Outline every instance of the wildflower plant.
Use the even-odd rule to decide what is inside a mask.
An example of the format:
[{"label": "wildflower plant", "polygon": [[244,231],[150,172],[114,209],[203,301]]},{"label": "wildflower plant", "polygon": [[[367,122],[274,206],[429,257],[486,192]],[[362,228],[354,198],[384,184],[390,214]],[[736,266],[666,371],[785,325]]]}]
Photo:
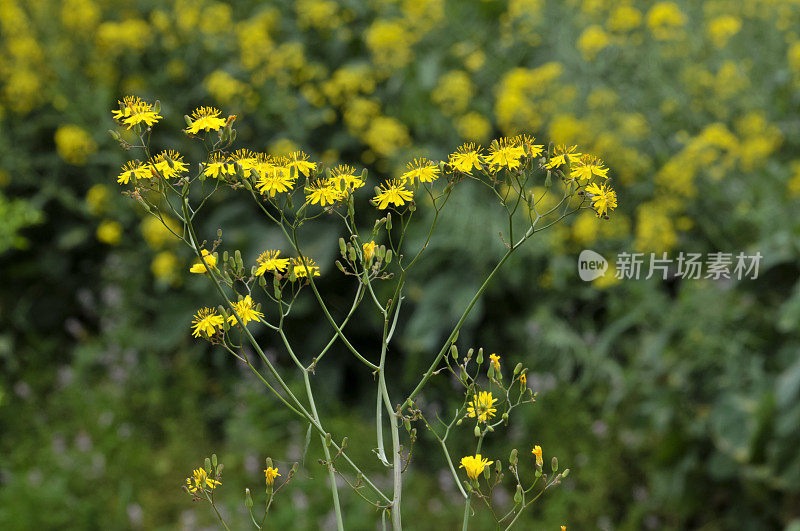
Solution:
[{"label": "wildflower plant", "polygon": [[[370,195],[368,173],[347,165],[326,168],[298,150],[278,157],[236,147],[235,115],[223,118],[220,110],[203,106],[185,117],[187,138],[202,143],[207,156],[193,167],[176,151],[151,152],[150,134],[161,118],[159,101],[151,104],[129,95],[112,114],[122,128],[134,131],[135,143],[113,129],[110,134],[133,156],[116,179],[128,195],[197,255],[188,273],[207,277],[211,289],[207,305],[197,310],[190,322],[191,335],[225,350],[255,375],[273,397],[319,436],[338,528],[344,528],[337,476],[397,530],[402,528],[403,477],[409,468],[420,425],[436,440],[464,503],[464,530],[478,505],[486,505],[500,527],[512,527],[526,508],[569,473],[559,473],[555,458],[549,475],[543,472],[541,447],[535,446],[530,461],[521,463],[514,448],[507,467],[515,494],[509,507],[496,507],[492,492],[508,483],[500,458],[481,455],[484,439],[509,424],[513,410],[536,401],[521,363],[506,377],[501,356],[470,348],[460,357],[457,342],[461,327],[487,287],[514,252],[538,233],[585,208],[606,219],[617,205],[616,193],[608,186],[608,170],[598,158],[580,153],[577,146],[544,146],[528,135],[497,139],[486,149],[469,143],[458,148],[444,161],[414,158],[399,175],[374,183]],[[475,183],[493,197],[508,226],[499,236],[505,250],[466,307],[415,386],[400,397],[388,394],[386,363],[399,322],[406,284],[435,234],[440,215],[453,193]],[[347,434],[332,434],[318,413],[312,380],[336,344],[363,365],[365,380],[375,381],[375,456],[390,472],[393,487],[388,493],[349,456]],[[282,249],[263,249],[253,264],[246,264],[239,249],[226,249],[220,228],[212,242],[198,232],[195,223],[212,195],[223,186],[250,197],[267,224],[275,226],[285,239]],[[297,353],[285,326],[299,297],[312,298],[321,310],[331,335],[324,347],[309,358]],[[298,230],[324,216],[340,221],[339,258],[334,264],[319,263],[308,253]],[[459,386],[464,399],[451,417],[444,419],[428,410],[420,398],[430,380],[447,375]],[[337,318],[314,278],[333,273],[352,277],[355,292],[348,313]],[[210,502],[223,527],[227,527],[212,497],[221,484],[221,469],[214,457],[187,479],[185,488],[196,499]],[[356,347],[348,336],[348,322],[363,305],[382,321],[382,335],[369,352]],[[303,379],[305,397],[287,384],[288,376],[267,357],[255,334],[264,331],[275,334]],[[252,495],[248,489],[244,498],[254,526],[262,529],[276,494],[298,469],[282,474],[268,458],[265,469],[266,495],[263,515],[255,515]],[[419,207],[433,210],[423,244],[410,249],[406,235]],[[457,470],[447,443],[470,437],[476,440],[474,455],[461,456]],[[375,220],[371,227],[358,226],[355,196],[368,195]],[[179,219],[179,227],[165,220]]]}]

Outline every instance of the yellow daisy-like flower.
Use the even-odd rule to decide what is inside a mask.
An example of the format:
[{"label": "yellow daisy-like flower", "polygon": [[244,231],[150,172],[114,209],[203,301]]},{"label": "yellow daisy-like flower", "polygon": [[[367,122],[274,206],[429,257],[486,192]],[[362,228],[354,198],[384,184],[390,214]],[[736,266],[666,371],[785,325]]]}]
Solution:
[{"label": "yellow daisy-like flower", "polygon": [[512,139],[502,138],[491,142],[489,149],[489,154],[486,158],[487,163],[489,164],[493,172],[497,172],[504,168],[510,170],[518,168],[521,164],[520,159],[525,156],[524,148]]},{"label": "yellow daisy-like flower", "polygon": [[303,259],[296,258],[292,260],[292,266],[295,277],[300,278],[307,278],[307,271],[314,277],[320,276],[320,269],[312,259],[308,257],[304,257]]},{"label": "yellow daisy-like flower", "polygon": [[285,272],[289,265],[290,259],[286,258],[278,258],[280,254],[280,250],[270,250],[260,254],[256,261],[258,266],[255,273],[258,276],[263,275],[269,271]]},{"label": "yellow daisy-like flower", "polygon": [[[255,309],[255,305],[250,295],[246,295],[244,298],[233,304],[233,308],[240,318],[243,325],[247,325],[251,321],[256,321],[261,318],[265,317],[263,313]],[[236,316],[232,314],[228,318],[229,324],[236,324],[237,322]]]},{"label": "yellow daisy-like flower", "polygon": [[481,156],[481,147],[479,146],[476,148],[474,143],[465,143],[449,156],[449,164],[457,171],[471,175],[473,168],[480,170],[483,168],[480,158]]},{"label": "yellow daisy-like flower", "polygon": [[590,197],[592,207],[596,212],[598,216],[608,215],[608,211],[615,209],[617,206],[617,194],[612,188],[604,184],[598,185],[595,183],[591,183],[586,188],[586,194]]},{"label": "yellow daisy-like flower", "polygon": [[194,110],[190,119],[191,125],[184,131],[190,134],[198,134],[201,130],[206,131],[217,131],[227,124],[227,120],[220,118],[221,111],[211,107],[202,106]]},{"label": "yellow daisy-like flower", "polygon": [[335,185],[325,181],[319,180],[315,182],[308,184],[304,189],[307,196],[307,200],[312,204],[319,204],[324,207],[328,204],[332,205],[345,197],[345,193],[338,189]]},{"label": "yellow daisy-like flower", "polygon": [[339,165],[332,170],[330,180],[331,184],[336,186],[340,190],[348,193],[356,189],[363,187],[365,183],[360,174],[356,175],[356,168],[348,165]]},{"label": "yellow daisy-like flower", "polygon": [[460,468],[464,468],[469,478],[476,481],[483,472],[485,467],[490,465],[495,461],[490,461],[486,458],[482,458],[481,454],[477,454],[474,456],[465,456],[460,461]]},{"label": "yellow daisy-like flower", "polygon": [[570,176],[572,179],[585,180],[590,180],[594,175],[606,179],[608,178],[607,174],[609,170],[598,157],[597,157],[586,154],[578,158],[572,166]]},{"label": "yellow daisy-like flower", "polygon": [[544,150],[544,146],[540,144],[535,144],[535,137],[525,134],[521,134],[514,137],[514,141],[523,148],[525,153],[530,157],[535,157],[541,154]]},{"label": "yellow daisy-like flower", "polygon": [[206,489],[210,490],[214,490],[217,486],[222,485],[220,481],[210,478],[204,468],[198,468],[193,471],[193,476],[186,479],[186,483],[188,490],[193,494],[206,492]]},{"label": "yellow daisy-like flower", "polygon": [[122,170],[117,179],[118,184],[128,184],[132,178],[135,181],[139,179],[152,178],[152,172],[149,165],[136,161],[130,161],[121,167]]},{"label": "yellow daisy-like flower", "polygon": [[490,363],[493,367],[495,371],[499,371],[501,370],[500,363],[500,356],[497,355],[493,353],[489,357]]},{"label": "yellow daisy-like flower", "polygon": [[294,168],[297,172],[301,173],[305,176],[308,177],[311,171],[316,170],[316,163],[308,161],[308,156],[302,151],[296,151],[288,156],[288,161],[286,166],[290,168]]},{"label": "yellow daisy-like flower", "polygon": [[485,423],[496,415],[496,409],[493,405],[498,401],[493,396],[491,392],[481,391],[468,403],[467,412],[469,417],[477,418],[479,422],[483,422]]},{"label": "yellow daisy-like flower", "polygon": [[256,183],[257,190],[264,195],[269,194],[272,198],[278,193],[282,193],[290,190],[294,185],[294,179],[287,167],[279,166],[274,166],[265,170],[263,174],[261,172]]},{"label": "yellow daisy-like flower", "polygon": [[374,256],[377,245],[374,241],[367,242],[362,245],[365,263],[369,263]]},{"label": "yellow daisy-like flower", "polygon": [[112,115],[116,121],[122,124],[127,125],[127,129],[130,129],[134,126],[140,123],[144,123],[148,126],[151,126],[159,121],[163,117],[153,109],[153,105],[147,103],[135,96],[127,96],[121,101],[117,101],[121,109],[112,111]]},{"label": "yellow daisy-like flower", "polygon": [[207,177],[218,178],[225,175],[234,175],[236,172],[234,164],[219,152],[215,152],[211,157],[206,164],[203,174]]},{"label": "yellow daisy-like flower", "polygon": [[386,184],[381,185],[380,190],[373,200],[376,202],[379,209],[386,209],[391,204],[395,206],[401,206],[413,199],[413,192],[405,188],[405,182],[400,180],[391,180]]},{"label": "yellow daisy-like flower", "polygon": [[536,464],[541,467],[543,464],[542,449],[539,445],[535,445],[532,450],[532,454],[534,455],[536,460]]},{"label": "yellow daisy-like flower", "polygon": [[252,151],[248,149],[239,149],[232,154],[230,158],[231,161],[240,165],[245,172],[246,172],[255,167],[257,162],[257,155]]},{"label": "yellow daisy-like flower", "polygon": [[278,473],[278,469],[273,467],[269,467],[265,469],[265,473],[266,483],[268,486],[272,486],[276,477],[281,477],[281,473]]},{"label": "yellow daisy-like flower", "polygon": [[438,165],[433,162],[423,158],[421,159],[415,159],[411,162],[407,163],[407,171],[400,176],[400,179],[409,183],[412,184],[415,179],[422,183],[435,181],[439,176],[440,170]]},{"label": "yellow daisy-like flower", "polygon": [[548,169],[554,169],[573,161],[577,160],[583,155],[579,152],[577,152],[577,146],[557,145],[554,150],[554,153],[545,167]]},{"label": "yellow daisy-like flower", "polygon": [[195,337],[200,337],[203,332],[209,337],[213,336],[216,332],[217,328],[221,328],[224,323],[224,318],[213,309],[206,307],[199,310],[194,317],[192,324],[193,331],[192,334]]},{"label": "yellow daisy-like flower", "polygon": [[[217,257],[204,249],[200,251],[202,256],[205,262],[212,270],[216,270]],[[191,273],[201,274],[207,272],[206,265],[204,265],[202,260],[199,262],[194,264],[190,269]]]},{"label": "yellow daisy-like flower", "polygon": [[521,387],[526,388],[527,386],[527,378],[526,373],[522,373],[519,378],[520,383]]},{"label": "yellow daisy-like flower", "polygon": [[183,161],[183,156],[179,153],[173,150],[165,150],[153,157],[150,164],[156,169],[158,173],[166,179],[171,179],[180,176],[181,173],[188,171],[188,164]]}]

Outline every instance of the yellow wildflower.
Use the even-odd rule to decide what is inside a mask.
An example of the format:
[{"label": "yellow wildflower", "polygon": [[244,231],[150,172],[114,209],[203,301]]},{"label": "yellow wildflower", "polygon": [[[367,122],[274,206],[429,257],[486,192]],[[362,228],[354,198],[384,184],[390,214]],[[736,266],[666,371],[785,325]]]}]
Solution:
[{"label": "yellow wildflower", "polygon": [[[264,317],[263,313],[255,309],[255,305],[250,295],[246,295],[245,297],[232,305],[235,312],[241,320],[242,325],[246,325],[251,321],[256,321],[260,318]],[[229,324],[236,324],[237,322],[236,316],[232,314],[228,318]]]},{"label": "yellow wildflower", "polygon": [[128,184],[132,178],[135,181],[139,179],[152,178],[152,171],[150,166],[137,161],[130,161],[121,167],[122,170],[117,179],[118,184]]},{"label": "yellow wildflower", "polygon": [[592,208],[596,211],[598,216],[602,216],[607,215],[609,210],[612,210],[617,207],[617,194],[613,189],[606,185],[602,184],[598,186],[596,183],[592,183],[586,187],[586,192],[590,198]]},{"label": "yellow wildflower", "polygon": [[519,379],[521,387],[526,388],[527,386],[527,378],[526,373],[523,372],[520,376]]},{"label": "yellow wildflower", "polygon": [[166,150],[153,157],[151,164],[158,172],[162,176],[166,179],[171,179],[180,176],[181,173],[188,171],[188,164],[183,161],[183,156],[174,150]]},{"label": "yellow wildflower", "polygon": [[120,109],[111,111],[114,119],[120,123],[128,126],[127,129],[131,129],[135,125],[144,122],[147,126],[151,126],[159,121],[162,117],[154,110],[152,105],[147,103],[135,96],[126,96],[123,101],[119,101]]},{"label": "yellow wildflower", "polygon": [[189,269],[191,273],[201,274],[207,272],[206,265],[204,265],[203,261],[213,270],[217,269],[216,268],[217,259],[216,256],[210,253],[206,249],[202,249],[201,254],[204,259],[195,264]]},{"label": "yellow wildflower", "polygon": [[572,179],[585,180],[590,180],[593,175],[607,179],[608,168],[604,166],[602,160],[596,157],[586,154],[574,161],[570,175]]},{"label": "yellow wildflower", "polygon": [[103,220],[98,227],[96,233],[98,240],[109,245],[118,245],[121,239],[123,227],[118,222],[110,220]]},{"label": "yellow wildflower", "polygon": [[369,263],[374,256],[375,250],[377,248],[377,244],[373,241],[368,242],[362,245],[365,263]]},{"label": "yellow wildflower", "polygon": [[550,159],[546,166],[547,169],[554,169],[580,158],[582,154],[577,151],[577,146],[559,145],[555,147],[553,155]]},{"label": "yellow wildflower", "polygon": [[255,273],[258,276],[265,274],[268,271],[273,271],[284,272],[288,268],[290,260],[287,258],[278,258],[280,254],[280,250],[270,250],[260,254],[256,261],[258,266]]},{"label": "yellow wildflower", "polygon": [[220,153],[216,151],[207,162],[203,173],[207,177],[219,178],[222,175],[234,175],[236,171],[233,163]]},{"label": "yellow wildflower", "polygon": [[482,458],[481,454],[477,454],[474,456],[466,456],[461,459],[461,463],[459,468],[464,468],[469,478],[477,480],[481,473],[484,471],[485,467],[490,465],[495,461],[490,461],[486,458]]},{"label": "yellow wildflower", "polygon": [[195,337],[201,337],[201,333],[205,333],[209,337],[215,335],[217,328],[221,328],[224,322],[224,320],[222,316],[218,314],[216,310],[206,307],[199,309],[194,317],[192,324],[193,331],[192,334]]},{"label": "yellow wildflower", "polygon": [[278,473],[278,469],[273,467],[269,467],[265,469],[265,473],[266,483],[268,486],[272,486],[276,477],[281,477],[281,474]]},{"label": "yellow wildflower", "polygon": [[90,134],[82,128],[73,124],[61,125],[56,131],[54,137],[57,152],[61,158],[70,164],[81,166],[86,164],[88,157],[97,151],[97,145]]},{"label": "yellow wildflower", "polygon": [[314,276],[320,276],[320,268],[315,264],[314,260],[308,257],[304,257],[303,259],[296,258],[292,260],[292,266],[295,277],[300,278],[307,278],[307,272]]},{"label": "yellow wildflower", "polygon": [[381,185],[380,190],[373,200],[376,202],[379,209],[386,209],[391,204],[395,206],[401,206],[408,202],[413,200],[413,192],[405,188],[405,183],[400,180],[391,180],[386,184]]},{"label": "yellow wildflower", "polygon": [[479,422],[483,422],[485,423],[496,415],[496,409],[493,405],[498,401],[493,396],[491,392],[482,391],[474,396],[473,400],[468,403],[467,413],[469,417],[477,418]]},{"label": "yellow wildflower", "polygon": [[537,466],[541,467],[543,464],[542,449],[539,445],[535,445],[532,450],[532,454],[535,456]]},{"label": "yellow wildflower", "polygon": [[345,197],[345,193],[341,191],[333,184],[320,180],[306,185],[304,189],[307,195],[307,200],[312,204],[319,204],[324,207],[328,204],[332,205],[341,200]]},{"label": "yellow wildflower", "polygon": [[330,182],[336,186],[340,190],[344,192],[348,192],[365,186],[365,182],[360,175],[356,175],[356,168],[348,165],[339,165],[331,171],[331,175]]},{"label": "yellow wildflower", "polygon": [[274,197],[278,193],[282,193],[291,189],[294,184],[294,179],[287,167],[279,166],[274,166],[261,173],[256,183],[257,188],[261,194],[265,194],[269,193],[270,197]]},{"label": "yellow wildflower", "polygon": [[480,160],[481,154],[481,147],[479,146],[476,148],[474,143],[465,143],[449,156],[449,164],[457,171],[471,175],[472,169],[474,168],[479,170],[484,169]]},{"label": "yellow wildflower", "polygon": [[308,177],[311,171],[316,170],[316,163],[307,161],[308,157],[303,151],[294,151],[288,158],[288,163],[285,165],[290,168],[294,168],[297,172],[301,173],[305,176]]},{"label": "yellow wildflower", "polygon": [[489,154],[486,158],[487,163],[489,164],[493,172],[497,172],[504,168],[511,170],[519,167],[521,163],[520,159],[525,155],[524,148],[512,139],[503,138],[498,140],[493,140],[489,148]]},{"label": "yellow wildflower", "polygon": [[521,134],[514,137],[513,141],[520,146],[529,157],[535,157],[541,154],[544,150],[544,146],[540,144],[535,144],[535,137],[525,134]]},{"label": "yellow wildflower", "polygon": [[497,355],[493,353],[489,357],[490,363],[493,367],[495,371],[499,371],[501,370],[500,363],[500,356]]},{"label": "yellow wildflower", "polygon": [[239,149],[232,154],[230,158],[231,161],[239,164],[246,173],[249,170],[254,168],[257,162],[257,157],[255,153],[248,149]]},{"label": "yellow wildflower", "polygon": [[227,120],[218,117],[222,112],[212,107],[207,107],[203,106],[194,110],[190,119],[191,125],[184,131],[190,134],[198,134],[201,130],[206,131],[217,131],[227,124]]},{"label": "yellow wildflower", "polygon": [[193,471],[193,476],[186,479],[186,483],[188,490],[192,493],[203,493],[206,489],[213,490],[222,483],[217,480],[209,478],[205,469],[201,468],[198,468]]},{"label": "yellow wildflower", "polygon": [[420,159],[415,159],[411,162],[407,163],[407,171],[400,176],[400,179],[412,184],[416,178],[419,182],[432,182],[438,178],[440,170],[437,164],[424,158]]}]

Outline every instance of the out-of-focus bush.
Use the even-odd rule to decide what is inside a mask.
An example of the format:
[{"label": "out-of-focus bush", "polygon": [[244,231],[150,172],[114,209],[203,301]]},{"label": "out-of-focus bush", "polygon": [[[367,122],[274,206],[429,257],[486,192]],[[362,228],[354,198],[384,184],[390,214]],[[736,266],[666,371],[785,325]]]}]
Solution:
[{"label": "out-of-focus bush", "polygon": [[[291,460],[304,439],[274,415],[265,397],[262,414],[245,419],[237,406],[252,389],[232,362],[188,344],[186,324],[200,300],[198,285],[179,281],[188,258],[119,198],[113,178],[122,162],[107,134],[110,107],[127,92],[161,100],[168,116],[176,117],[204,103],[241,115],[239,133],[275,153],[299,145],[326,161],[342,160],[392,175],[417,150],[443,155],[464,140],[486,143],[490,136],[528,130],[546,141],[577,143],[605,158],[622,200],[616,217],[604,226],[578,220],[532,244],[491,292],[461,338],[537,368],[530,380],[541,395],[517,440],[535,440],[575,465],[569,482],[535,522],[586,527],[732,527],[774,529],[798,517],[792,506],[800,493],[798,320],[800,312],[798,277],[800,146],[800,6],[790,0],[682,1],[413,0],[258,2],[65,0],[0,0],[0,410],[0,523],[5,528],[169,526],[195,521],[177,487],[192,463],[216,447],[229,468],[240,466],[252,475],[265,447],[282,449]],[[446,326],[501,246],[498,239],[476,240],[474,226],[494,223],[475,198],[458,195],[462,214],[446,217],[425,270],[439,288],[415,294],[398,370],[421,371]],[[758,281],[637,281],[580,283],[575,274],[575,254],[586,247],[610,256],[619,251],[761,252],[764,259]],[[274,238],[243,206],[225,204],[206,222],[209,233],[221,225],[237,246],[254,234],[266,245]],[[431,527],[451,525],[448,493],[438,492],[435,469],[427,481],[410,490],[414,509],[429,512]],[[354,407],[361,398],[344,363],[330,366],[330,397]],[[180,149],[180,119],[160,126],[153,142]],[[335,253],[333,234],[319,234],[318,256]],[[325,503],[325,493],[298,490],[298,503]],[[358,414],[332,405],[326,413],[352,423]],[[348,287],[333,275],[324,281]]]}]

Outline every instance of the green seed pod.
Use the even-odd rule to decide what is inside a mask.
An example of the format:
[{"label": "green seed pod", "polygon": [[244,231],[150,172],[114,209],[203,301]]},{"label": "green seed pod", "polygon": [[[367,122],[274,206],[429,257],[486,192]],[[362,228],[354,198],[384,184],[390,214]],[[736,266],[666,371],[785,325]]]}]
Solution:
[{"label": "green seed pod", "polygon": [[354,215],[354,201],[353,196],[351,193],[348,198],[348,216],[352,218]]},{"label": "green seed pod", "polygon": [[237,136],[237,130],[235,129],[231,129],[230,138],[230,142],[232,143],[236,140]]},{"label": "green seed pod", "polygon": [[561,473],[561,477],[564,478],[566,478],[569,474],[570,473],[570,469],[566,469]]},{"label": "green seed pod", "polygon": [[502,463],[500,459],[496,459],[495,462],[495,470],[496,474],[500,474],[502,469]]},{"label": "green seed pod", "polygon": [[212,470],[211,465],[211,461],[209,458],[205,458],[204,463],[204,467],[207,473],[210,474]]},{"label": "green seed pod", "polygon": [[356,252],[354,247],[352,246],[348,246],[348,258],[351,262],[355,262],[357,258]]},{"label": "green seed pod", "polygon": [[236,250],[235,251],[235,258],[237,270],[239,272],[243,271],[244,267],[243,264],[243,260],[241,254],[241,253],[238,249]]},{"label": "green seed pod", "polygon": [[116,141],[120,141],[121,139],[121,137],[119,133],[113,130],[108,130],[108,131],[112,138]]},{"label": "green seed pod", "polygon": [[451,345],[450,351],[453,359],[456,360],[458,359],[458,350],[456,345]]},{"label": "green seed pod", "polygon": [[217,455],[214,453],[212,453],[211,460],[211,462],[214,468],[217,468],[218,464]]},{"label": "green seed pod", "polygon": [[336,267],[342,272],[343,272],[344,274],[345,270],[343,266],[340,262],[341,261],[336,260],[335,263]]},{"label": "green seed pod", "polygon": [[464,419],[458,419],[456,423],[456,426],[460,426],[462,424],[463,420]]},{"label": "green seed pod", "polygon": [[522,370],[522,365],[523,364],[519,363],[515,366],[513,373],[514,377],[515,376]]},{"label": "green seed pod", "polygon": [[391,263],[393,254],[391,249],[387,249],[386,252],[386,263],[389,264]]},{"label": "green seed pod", "polygon": [[479,348],[478,353],[476,359],[476,363],[480,364],[479,365],[483,363],[484,358],[483,357],[483,349],[481,348]]},{"label": "green seed pod", "polygon": [[387,229],[391,230],[392,228],[392,221],[391,214],[389,211],[386,216],[386,225]]},{"label": "green seed pod", "polygon": [[411,425],[410,421],[406,418],[405,420],[404,418],[404,424],[407,431],[410,432],[411,430]]},{"label": "green seed pod", "polygon": [[502,416],[502,420],[505,422],[507,422],[509,418],[509,416],[507,412],[504,412]]},{"label": "green seed pod", "polygon": [[552,459],[551,463],[551,467],[553,472],[557,472],[558,468],[558,461],[557,457],[554,456]]},{"label": "green seed pod", "polygon": [[262,275],[258,277],[258,282],[259,286],[263,288],[264,287],[266,286],[266,278]]},{"label": "green seed pod", "polygon": [[515,504],[520,504],[522,501],[522,489],[521,485],[517,484],[516,491],[513,499],[514,499]]},{"label": "green seed pod", "polygon": [[481,435],[481,431],[479,425],[476,425],[474,429],[474,436],[476,437],[480,437]]},{"label": "green seed pod", "polygon": [[518,462],[518,453],[517,448],[513,449],[512,450],[509,457],[509,461],[512,465],[516,465]]},{"label": "green seed pod", "polygon": [[222,259],[223,263],[227,263],[229,260],[229,254],[227,250],[223,252]]},{"label": "green seed pod", "polygon": [[542,476],[542,472],[541,467],[536,466],[535,475],[536,478],[540,478]]},{"label": "green seed pod", "polygon": [[495,372],[494,367],[491,363],[488,368],[487,373],[488,378],[492,379],[495,375]]},{"label": "green seed pod", "polygon": [[251,509],[253,506],[253,502],[249,487],[248,489],[247,487],[245,490],[245,504],[248,509]]},{"label": "green seed pod", "polygon": [[494,432],[494,428],[490,425],[487,424],[487,431],[492,432]]},{"label": "green seed pod", "polygon": [[345,238],[340,237],[338,241],[339,243],[339,247],[341,256],[344,257],[346,256],[346,243],[344,239]]},{"label": "green seed pod", "polygon": [[483,474],[485,479],[488,480],[490,479],[491,473],[491,467],[487,467],[489,466],[485,467],[484,466]]}]

